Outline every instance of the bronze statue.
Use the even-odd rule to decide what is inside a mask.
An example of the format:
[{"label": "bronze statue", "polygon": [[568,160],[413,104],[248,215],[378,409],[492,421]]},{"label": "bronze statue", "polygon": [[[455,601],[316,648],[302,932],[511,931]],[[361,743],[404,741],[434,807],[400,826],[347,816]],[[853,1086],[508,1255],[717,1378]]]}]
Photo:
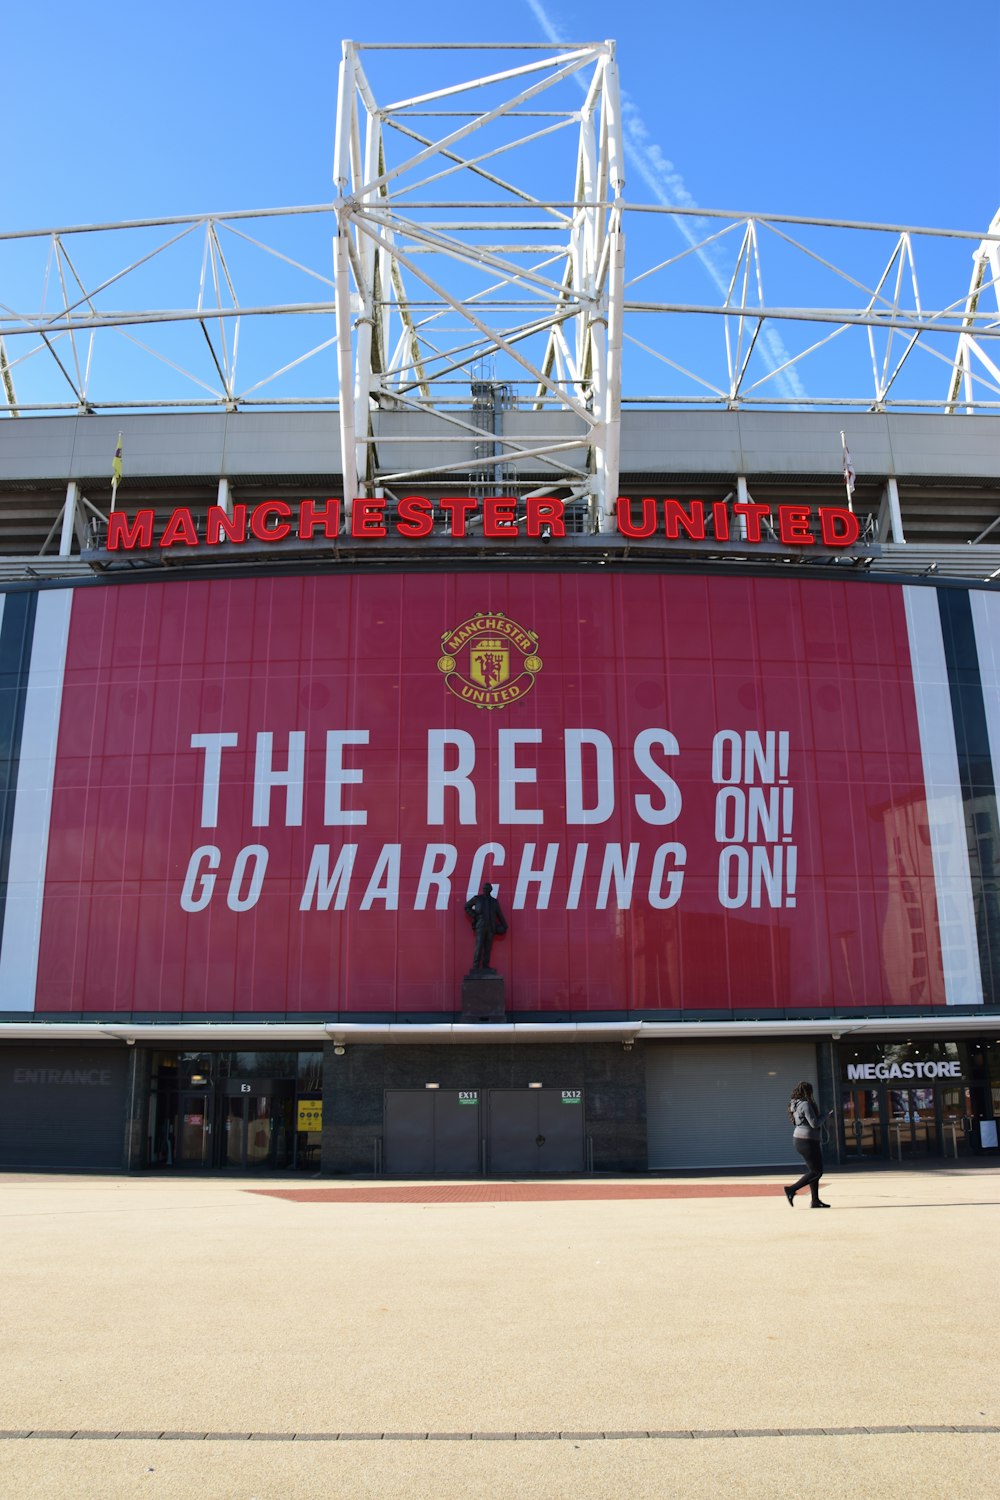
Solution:
[{"label": "bronze statue", "polygon": [[492,894],[493,886],[488,882],[484,882],[481,893],[471,898],[466,904],[464,909],[469,918],[475,932],[475,949],[471,973],[494,975],[497,971],[489,963],[494,936],[508,932],[507,924],[497,900]]}]

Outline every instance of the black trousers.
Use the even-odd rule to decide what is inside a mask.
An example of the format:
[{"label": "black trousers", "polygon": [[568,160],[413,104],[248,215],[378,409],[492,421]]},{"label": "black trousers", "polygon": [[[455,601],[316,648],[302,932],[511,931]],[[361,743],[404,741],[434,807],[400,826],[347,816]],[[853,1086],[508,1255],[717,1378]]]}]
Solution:
[{"label": "black trousers", "polygon": [[806,1138],[793,1137],[793,1142],[796,1149],[804,1159],[807,1170],[792,1187],[791,1191],[795,1192],[806,1186],[810,1186],[813,1203],[819,1201],[818,1185],[824,1170],[824,1165],[821,1146],[819,1141]]}]

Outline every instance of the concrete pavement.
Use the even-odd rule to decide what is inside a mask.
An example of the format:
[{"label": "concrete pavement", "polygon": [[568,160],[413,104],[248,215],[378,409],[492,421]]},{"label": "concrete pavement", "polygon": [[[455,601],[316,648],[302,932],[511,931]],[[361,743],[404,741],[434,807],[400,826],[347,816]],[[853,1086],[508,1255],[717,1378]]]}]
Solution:
[{"label": "concrete pavement", "polygon": [[[0,1430],[78,1436],[0,1436],[0,1496],[384,1497],[521,1496],[854,1496],[861,1490],[891,1500],[985,1500],[1000,1489],[999,1169],[953,1169],[830,1175],[823,1188],[832,1211],[788,1210],[777,1179],[734,1179],[732,1185],[773,1186],[764,1196],[549,1201],[357,1202],[370,1185],[288,1180],[13,1177],[0,1178],[0,1331],[4,1353]],[[356,1197],[310,1201],[248,1190],[337,1187]]]}]

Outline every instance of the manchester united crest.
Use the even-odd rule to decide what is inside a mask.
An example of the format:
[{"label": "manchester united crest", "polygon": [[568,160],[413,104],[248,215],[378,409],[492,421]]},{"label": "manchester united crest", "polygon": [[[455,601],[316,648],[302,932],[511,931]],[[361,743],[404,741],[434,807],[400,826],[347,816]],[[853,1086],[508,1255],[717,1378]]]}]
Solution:
[{"label": "manchester united crest", "polygon": [[437,663],[451,691],[463,701],[475,707],[490,710],[506,707],[520,700],[529,692],[542,665],[537,649],[538,639],[535,633],[522,627],[501,613],[481,613],[470,618],[453,630],[442,634],[442,654]]}]

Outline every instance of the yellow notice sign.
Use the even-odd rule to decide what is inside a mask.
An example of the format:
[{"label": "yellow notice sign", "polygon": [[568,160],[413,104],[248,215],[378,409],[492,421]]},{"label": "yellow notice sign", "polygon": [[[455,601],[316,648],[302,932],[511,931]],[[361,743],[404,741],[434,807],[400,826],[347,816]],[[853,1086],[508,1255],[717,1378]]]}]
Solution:
[{"label": "yellow notice sign", "polygon": [[297,1127],[299,1132],[319,1131],[322,1127],[322,1100],[299,1099],[298,1104]]}]

